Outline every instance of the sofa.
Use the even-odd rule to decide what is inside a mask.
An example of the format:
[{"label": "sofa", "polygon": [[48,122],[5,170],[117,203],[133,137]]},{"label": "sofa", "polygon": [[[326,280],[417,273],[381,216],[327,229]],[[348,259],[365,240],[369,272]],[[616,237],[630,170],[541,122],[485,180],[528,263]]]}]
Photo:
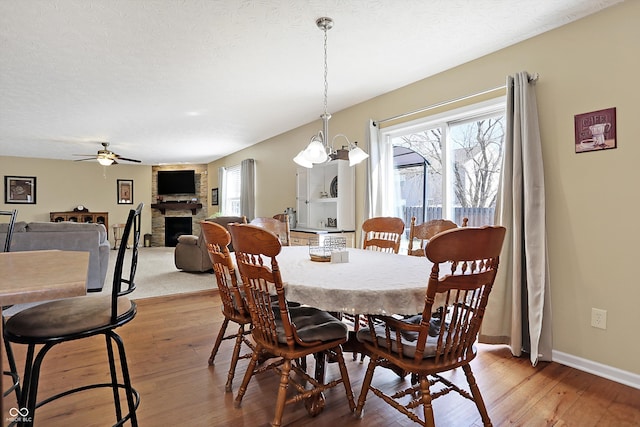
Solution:
[{"label": "sofa", "polygon": [[[87,292],[98,292],[102,290],[106,277],[110,253],[110,245],[107,239],[107,231],[103,224],[66,222],[32,222],[28,223],[21,221],[15,223],[11,246],[11,251],[49,250],[54,249],[74,251],[86,251],[90,253],[87,283]],[[0,241],[5,241],[7,230],[7,224],[3,222],[0,226]]]},{"label": "sofa", "polygon": [[[199,235],[180,235],[177,240],[177,244],[174,253],[174,260],[176,268],[183,271],[192,272],[205,272],[213,269],[202,233]],[[242,216],[220,216],[205,220],[208,222],[213,222],[226,227],[231,223],[246,223],[246,217]],[[233,251],[232,242],[229,246],[229,250]]]}]

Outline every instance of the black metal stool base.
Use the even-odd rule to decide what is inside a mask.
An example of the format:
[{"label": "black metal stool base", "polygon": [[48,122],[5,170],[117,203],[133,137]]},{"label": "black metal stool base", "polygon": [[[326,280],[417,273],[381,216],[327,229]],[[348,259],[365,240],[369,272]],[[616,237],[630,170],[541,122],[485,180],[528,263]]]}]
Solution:
[{"label": "black metal stool base", "polygon": [[[119,335],[112,330],[103,331],[106,342],[111,382],[90,384],[70,389],[56,394],[38,402],[37,395],[41,364],[48,351],[60,342],[47,343],[38,352],[34,360],[35,344],[29,344],[26,359],[24,380],[18,412],[15,419],[10,422],[8,426],[33,426],[36,410],[42,406],[64,397],[80,392],[101,388],[108,388],[112,390],[116,419],[114,427],[121,426],[129,420],[133,427],[137,427],[137,421],[136,412],[140,402],[140,395],[137,390],[132,387],[123,343]],[[113,345],[115,341],[120,359],[120,371],[122,383],[119,382]],[[123,416],[122,411],[121,396],[126,399],[126,407],[130,411]],[[120,393],[121,388],[126,393],[123,397]]]},{"label": "black metal stool base", "polygon": [[[113,388],[113,384],[109,383],[104,383],[100,384],[93,384],[80,387],[65,391],[50,397],[36,404],[36,409],[49,403],[66,396],[80,392],[100,388]],[[137,411],[140,403],[140,393],[135,389],[131,387],[131,392],[133,396],[134,404],[133,412]],[[121,426],[132,418],[132,414],[128,413],[114,424],[113,427]],[[31,425],[27,422],[23,422],[20,418],[9,423],[7,427],[19,425]],[[126,386],[123,384],[117,384],[117,387],[126,391]]]}]

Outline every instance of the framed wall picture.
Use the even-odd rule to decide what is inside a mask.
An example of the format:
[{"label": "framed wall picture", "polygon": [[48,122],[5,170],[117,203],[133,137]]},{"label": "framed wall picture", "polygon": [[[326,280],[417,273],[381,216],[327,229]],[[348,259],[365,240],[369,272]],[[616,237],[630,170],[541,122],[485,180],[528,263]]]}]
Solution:
[{"label": "framed wall picture", "polygon": [[5,204],[36,204],[36,177],[14,176],[5,176]]},{"label": "framed wall picture", "polygon": [[575,138],[575,152],[578,153],[617,148],[616,135],[616,107],[580,114],[574,116]]},{"label": "framed wall picture", "polygon": [[218,188],[213,188],[212,191],[211,202],[213,206],[217,206],[219,204],[218,195]]},{"label": "framed wall picture", "polygon": [[117,179],[117,204],[133,204],[133,180],[127,180]]}]

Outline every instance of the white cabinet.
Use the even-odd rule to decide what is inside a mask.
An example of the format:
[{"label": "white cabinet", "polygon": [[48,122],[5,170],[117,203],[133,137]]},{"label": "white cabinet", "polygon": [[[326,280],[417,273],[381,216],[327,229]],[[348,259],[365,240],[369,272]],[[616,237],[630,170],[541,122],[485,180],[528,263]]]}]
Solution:
[{"label": "white cabinet", "polygon": [[303,168],[297,168],[297,193],[296,197],[297,221],[296,229],[317,229],[331,231],[355,231],[355,171],[346,160],[334,160],[326,164],[316,165],[311,169]]}]

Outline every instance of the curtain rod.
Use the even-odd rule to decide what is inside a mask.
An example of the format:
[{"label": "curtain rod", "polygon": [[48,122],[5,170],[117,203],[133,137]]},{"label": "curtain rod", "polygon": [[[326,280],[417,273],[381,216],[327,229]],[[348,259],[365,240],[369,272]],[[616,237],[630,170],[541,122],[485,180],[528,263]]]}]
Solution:
[{"label": "curtain rod", "polygon": [[[507,85],[502,85],[486,90],[445,101],[437,103],[409,112],[373,122],[374,126],[387,122],[392,121],[410,116],[458,102],[490,93],[499,90],[505,89]],[[529,78],[529,82],[536,82],[539,77],[539,73],[534,73]]]}]

